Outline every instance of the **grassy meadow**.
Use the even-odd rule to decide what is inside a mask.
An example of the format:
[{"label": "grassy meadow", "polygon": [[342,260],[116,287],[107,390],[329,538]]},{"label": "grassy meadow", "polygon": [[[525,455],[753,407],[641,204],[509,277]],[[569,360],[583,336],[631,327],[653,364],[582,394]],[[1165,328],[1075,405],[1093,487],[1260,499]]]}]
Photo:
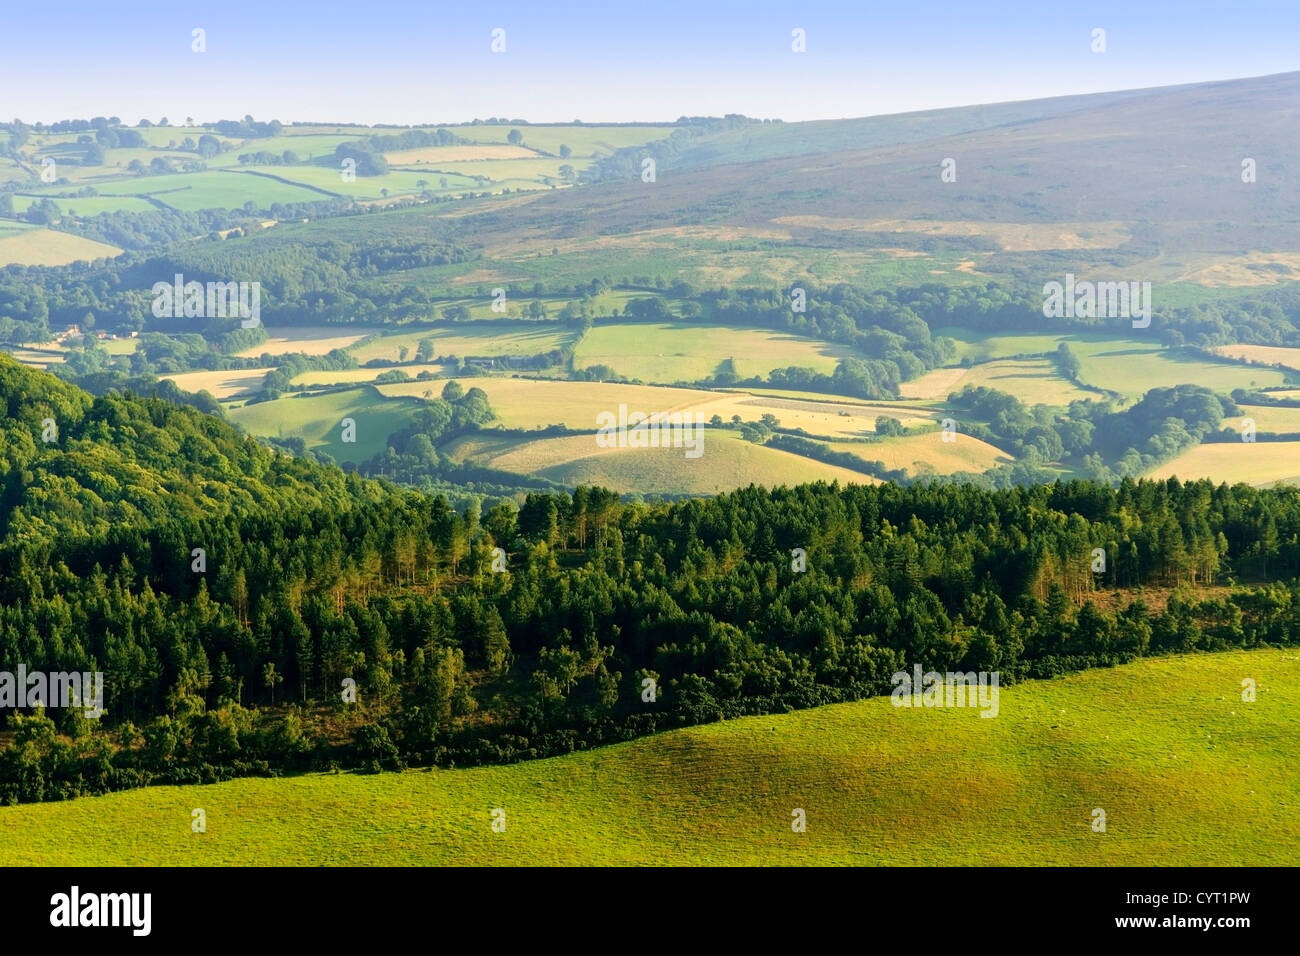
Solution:
[{"label": "grassy meadow", "polygon": [[[1300,790],[1294,770],[1300,732],[1300,658],[1294,651],[1256,650],[1153,659],[1000,690],[998,717],[984,720],[976,709],[903,709],[884,698],[682,729],[597,750],[506,766],[365,775],[316,774],[194,787],[158,787],[60,803],[0,807],[0,865],[885,865],[1134,865],[1201,866],[1294,865],[1300,838]],[[191,833],[191,811],[206,811],[207,832]],[[807,832],[792,832],[792,810],[806,811]],[[1256,680],[1257,700],[1242,702],[1241,682]],[[1090,828],[1096,807],[1106,812],[1105,833]],[[77,833],[77,840],[31,839],[32,834]],[[505,812],[506,830],[492,832],[492,810]]]}]

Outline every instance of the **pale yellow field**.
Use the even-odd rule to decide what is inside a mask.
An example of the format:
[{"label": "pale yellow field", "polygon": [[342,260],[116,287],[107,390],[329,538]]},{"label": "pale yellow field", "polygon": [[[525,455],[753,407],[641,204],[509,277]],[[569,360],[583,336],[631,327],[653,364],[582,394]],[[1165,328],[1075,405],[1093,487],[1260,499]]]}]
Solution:
[{"label": "pale yellow field", "polygon": [[932,370],[917,378],[900,384],[899,393],[904,399],[919,400],[944,400],[952,392],[959,390],[959,384],[970,370],[962,368],[940,368]]},{"label": "pale yellow field", "polygon": [[195,393],[206,390],[217,399],[224,399],[243,393],[259,390],[269,369],[253,369],[192,372],[160,376],[162,378],[171,380],[182,390]]},{"label": "pale yellow field", "polygon": [[725,398],[716,397],[698,408],[709,417],[718,413],[727,423],[737,413],[745,422],[758,421],[765,414],[774,414],[781,428],[802,429],[812,435],[832,437],[856,437],[875,436],[875,418],[883,416],[897,418],[906,428],[934,423],[938,416],[932,409],[902,403],[842,404],[820,401],[810,394],[805,398],[784,398],[770,395],[731,393]]},{"label": "pale yellow field", "polygon": [[372,359],[399,360],[401,347],[408,348],[408,358],[413,357],[422,339],[429,338],[434,341],[434,357],[457,356],[525,356],[551,352],[574,340],[576,332],[553,323],[536,323],[532,325],[521,323],[499,324],[486,321],[475,321],[454,328],[444,327],[381,336],[350,350],[361,364]]},{"label": "pale yellow field", "polygon": [[951,393],[969,386],[993,388],[1014,395],[1027,405],[1045,404],[1063,406],[1073,401],[1099,397],[1062,378],[1052,361],[1045,359],[1022,360],[1002,359],[975,365],[969,369],[953,368],[936,369],[900,386],[900,395],[909,399],[943,400]]},{"label": "pale yellow field", "polygon": [[1281,482],[1289,484],[1300,483],[1300,442],[1233,442],[1200,445],[1152,471],[1148,477],[1160,479],[1176,476],[1181,480],[1208,478],[1216,482],[1234,483],[1243,482],[1258,486]]},{"label": "pale yellow field", "polygon": [[311,355],[324,355],[335,349],[344,349],[377,330],[366,328],[346,334],[341,326],[304,326],[291,328],[287,327],[268,328],[268,341],[237,354],[242,357],[257,357],[263,354],[278,355],[298,352]]},{"label": "pale yellow field", "polygon": [[433,164],[485,160],[537,158],[538,154],[531,150],[520,146],[508,145],[450,145],[452,146],[426,147],[392,151],[384,154],[390,165],[395,166],[413,165],[418,163]]},{"label": "pale yellow field", "polygon": [[41,346],[42,350],[38,350],[18,347],[7,348],[4,350],[16,360],[26,365],[42,369],[52,364],[62,363],[65,359],[62,354],[52,354],[42,349],[53,348],[53,342],[46,346]]},{"label": "pale yellow field", "polygon": [[[490,377],[456,378],[464,388],[479,387],[487,393],[491,405],[504,427],[528,429],[560,424],[573,428],[596,428],[596,414],[607,411],[617,415],[619,403],[626,403],[630,410],[648,414],[695,409],[720,398],[717,393],[701,390],[591,382],[576,382]],[[446,383],[440,380],[433,382],[417,382],[378,386],[384,395],[420,395],[431,387],[438,396]]]},{"label": "pale yellow field", "polygon": [[1281,365],[1288,368],[1300,370],[1300,348],[1277,347],[1256,345],[1237,344],[1219,347],[1216,351],[1228,357],[1245,359],[1249,361]]},{"label": "pale yellow field", "polygon": [[1245,418],[1249,418],[1254,421],[1257,432],[1292,433],[1300,433],[1300,408],[1240,405],[1245,415],[1224,419],[1221,428],[1227,427],[1240,432]]},{"label": "pale yellow field", "polygon": [[102,258],[112,258],[122,253],[120,248],[83,237],[43,228],[6,235],[0,241],[0,266],[14,264],[27,266],[38,265],[54,266],[67,264],[77,261],[91,261]]},{"label": "pale yellow field", "polygon": [[[629,410],[647,413],[686,411],[699,412],[707,420],[716,414],[729,423],[733,415],[740,415],[743,421],[756,422],[767,412],[775,415],[783,428],[801,428],[814,435],[857,437],[875,434],[875,418],[883,415],[898,418],[907,426],[933,423],[937,413],[923,406],[883,403],[837,403],[820,401],[810,393],[756,395],[740,391],[724,392],[672,387],[494,377],[463,378],[462,385],[483,388],[504,427],[529,429],[555,424],[581,429],[596,428],[596,414],[607,411],[617,414],[619,403],[626,403]],[[379,390],[387,395],[422,395],[428,389],[439,395],[444,381],[381,385]],[[295,382],[319,384],[358,374],[313,372],[299,377]],[[366,370],[367,378],[346,378],[350,381],[370,380],[379,370]],[[423,366],[406,367],[414,372]]]},{"label": "pale yellow field", "polygon": [[881,461],[890,469],[905,468],[913,475],[931,470],[938,474],[949,474],[960,471],[982,472],[999,465],[1012,463],[1011,456],[984,441],[958,432],[953,442],[944,442],[939,431],[925,434],[886,439],[876,443],[863,444],[842,442],[828,445],[835,450],[853,454],[867,461]]},{"label": "pale yellow field", "polygon": [[[397,370],[403,371],[413,379],[424,371],[436,373],[442,370],[442,366],[422,364],[402,365],[399,369],[381,368],[364,368],[341,370],[308,371],[293,378],[293,384],[312,385],[350,384],[374,381],[376,377],[386,372]],[[406,385],[420,387],[404,394],[423,395],[423,392],[432,389],[435,397],[440,393],[445,381],[427,381],[404,383]]]},{"label": "pale yellow field", "polygon": [[862,484],[878,483],[875,478],[852,470],[836,467],[740,439],[734,432],[703,428],[698,458],[687,458],[685,448],[600,448],[594,435],[569,436],[531,441],[480,435],[453,443],[447,450],[457,460],[471,459],[498,469],[521,474],[537,474],[568,485],[598,484],[623,493],[672,493],[711,494],[755,484],[767,486],[792,485],[820,480]]}]

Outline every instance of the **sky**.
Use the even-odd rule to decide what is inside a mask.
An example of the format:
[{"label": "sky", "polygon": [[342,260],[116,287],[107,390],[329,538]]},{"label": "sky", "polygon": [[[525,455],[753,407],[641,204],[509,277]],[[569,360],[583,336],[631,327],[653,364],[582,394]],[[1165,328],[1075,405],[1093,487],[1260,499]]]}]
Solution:
[{"label": "sky", "polygon": [[[32,3],[0,0],[0,117],[32,122],[114,115],[133,125],[139,118],[208,121],[252,115],[259,120],[348,122],[417,125],[496,117],[541,122],[667,121],[683,115],[743,114],[789,121],[840,118],[1271,74],[1300,69],[1300,1],[1181,2],[951,2],[947,0],[804,2],[578,2],[490,3],[426,0],[161,2],[157,0]],[[1093,30],[1105,29],[1105,53],[1093,52]],[[805,31],[806,52],[792,51],[794,29]],[[492,52],[493,30],[504,30],[505,52]],[[205,51],[193,51],[195,29],[204,30]]]}]

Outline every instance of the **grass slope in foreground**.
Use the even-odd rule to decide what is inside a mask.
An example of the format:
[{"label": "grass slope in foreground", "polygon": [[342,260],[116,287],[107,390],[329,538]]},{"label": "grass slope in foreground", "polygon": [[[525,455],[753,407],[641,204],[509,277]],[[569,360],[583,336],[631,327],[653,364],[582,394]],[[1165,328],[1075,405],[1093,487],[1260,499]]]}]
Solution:
[{"label": "grass slope in foreground", "polygon": [[[895,709],[886,698],[701,726],[565,757],[497,767],[375,775],[307,775],[277,780],[247,779],[213,786],[152,788],[63,803],[0,808],[0,865],[282,864],[593,864],[1198,865],[1295,864],[1300,837],[1300,780],[1294,770],[1300,727],[1300,657],[1293,648],[1162,658],[1002,690],[998,718],[982,719],[976,709]],[[494,834],[489,821],[493,807],[506,809],[507,831]],[[207,811],[207,833],[190,832],[191,809]],[[807,810],[807,833],[791,832],[791,809]],[[1090,814],[1098,806],[1107,812],[1107,832],[1093,833]],[[1256,680],[1257,701],[1243,703],[1240,682]],[[76,841],[45,839],[54,833],[77,834]]]}]

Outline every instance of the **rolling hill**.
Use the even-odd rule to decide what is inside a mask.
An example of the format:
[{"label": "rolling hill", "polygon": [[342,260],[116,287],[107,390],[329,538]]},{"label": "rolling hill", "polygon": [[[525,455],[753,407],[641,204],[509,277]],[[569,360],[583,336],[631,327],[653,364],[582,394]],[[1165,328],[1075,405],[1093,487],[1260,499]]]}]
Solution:
[{"label": "rolling hill", "polygon": [[[0,808],[0,865],[302,866],[543,865],[1215,866],[1292,865],[1300,831],[1300,801],[1293,765],[1300,703],[1300,660],[1293,651],[1264,650],[1158,659],[1000,690],[998,718],[986,720],[970,709],[897,709],[883,697],[783,715],[724,721],[582,753],[509,766],[362,775],[309,775],[192,787],[159,787],[64,803]],[[1259,685],[1256,702],[1243,703],[1240,683],[1249,676]],[[31,832],[79,834],[76,841],[31,840]],[[192,809],[205,810],[207,832],[191,832]],[[807,832],[792,831],[794,809],[806,811]],[[492,832],[492,810],[505,810],[506,831]],[[1105,810],[1105,833],[1091,828],[1097,808]]]}]

